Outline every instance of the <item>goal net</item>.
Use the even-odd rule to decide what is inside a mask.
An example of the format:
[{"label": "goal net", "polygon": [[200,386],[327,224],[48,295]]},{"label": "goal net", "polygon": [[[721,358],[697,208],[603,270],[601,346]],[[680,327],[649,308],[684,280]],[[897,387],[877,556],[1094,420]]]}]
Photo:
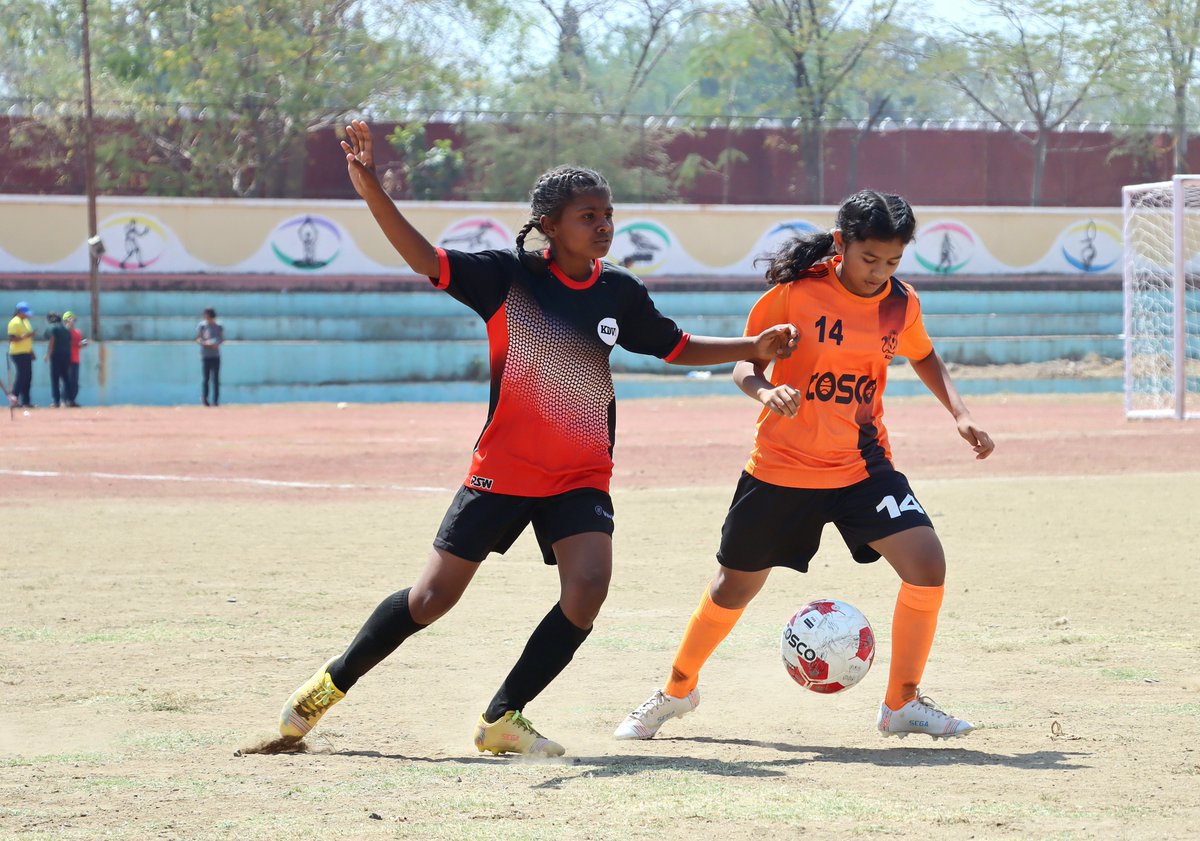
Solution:
[{"label": "goal net", "polygon": [[1167,182],[1127,186],[1122,189],[1124,225],[1124,305],[1125,403],[1127,418],[1200,418],[1200,175],[1180,175]]}]

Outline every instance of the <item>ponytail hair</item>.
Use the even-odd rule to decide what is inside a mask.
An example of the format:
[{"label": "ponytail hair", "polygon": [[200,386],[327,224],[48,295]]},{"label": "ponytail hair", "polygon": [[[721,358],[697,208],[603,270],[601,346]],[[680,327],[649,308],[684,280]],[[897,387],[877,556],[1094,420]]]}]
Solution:
[{"label": "ponytail hair", "polygon": [[[912,241],[916,228],[915,216],[909,203],[898,195],[865,190],[848,198],[839,209],[835,228],[841,232],[844,246],[852,242],[870,240],[899,241],[906,244]],[[794,238],[774,253],[763,259],[768,263],[765,278],[769,286],[793,281],[812,266],[835,253],[832,231],[808,233]]]},{"label": "ponytail hair", "polygon": [[533,230],[537,230],[540,234],[541,230],[539,223],[531,219],[525,223],[518,233],[515,240],[517,249],[518,257],[522,260],[539,258],[536,254],[525,250],[524,245],[527,235]]},{"label": "ponytail hair", "polygon": [[793,238],[774,253],[766,258],[759,258],[755,263],[765,260],[768,264],[765,275],[768,285],[787,283],[795,279],[803,272],[834,254],[834,239],[831,231],[811,232]]},{"label": "ponytail hair", "polygon": [[556,217],[568,203],[582,193],[599,190],[609,191],[609,184],[603,176],[594,170],[584,167],[569,165],[561,165],[544,173],[538,178],[530,192],[530,218],[519,231],[516,240],[517,255],[521,261],[543,269],[546,262],[540,253],[525,250],[525,238],[533,230],[545,237],[540,221],[543,216]]}]

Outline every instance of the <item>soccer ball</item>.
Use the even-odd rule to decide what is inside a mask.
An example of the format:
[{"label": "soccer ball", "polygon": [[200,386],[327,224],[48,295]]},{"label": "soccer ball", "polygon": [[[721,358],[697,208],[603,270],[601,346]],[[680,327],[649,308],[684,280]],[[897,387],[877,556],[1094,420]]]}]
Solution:
[{"label": "soccer ball", "polygon": [[781,641],[781,653],[786,670],[795,682],[813,692],[828,694],[839,692],[856,684],[866,675],[872,663],[875,650],[875,639],[870,623],[858,609],[848,603],[832,599],[815,600],[796,611],[784,628]]}]

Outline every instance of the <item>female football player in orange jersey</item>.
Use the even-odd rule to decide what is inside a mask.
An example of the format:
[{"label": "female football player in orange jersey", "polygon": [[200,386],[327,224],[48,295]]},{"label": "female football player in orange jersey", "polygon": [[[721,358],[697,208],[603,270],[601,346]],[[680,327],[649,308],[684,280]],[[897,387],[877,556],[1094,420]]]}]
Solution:
[{"label": "female football player in orange jersey", "polygon": [[[595,171],[580,167],[557,167],[541,175],[532,190],[530,217],[516,238],[516,248],[471,253],[435,247],[404,218],[377,179],[369,126],[355,120],[342,144],[351,181],[391,244],[410,268],[476,312],[486,322],[491,368],[491,404],[467,474],[444,517],[423,570],[413,585],[383,599],[344,652],[330,659],[293,693],[280,712],[281,737],[298,741],[363,676],[408,638],[441,617],[457,603],[488,553],[504,553],[527,526],[532,526],[546,563],[557,566],[561,597],[533,632],[521,656],[476,724],[475,745],[481,751],[561,756],[563,747],[539,734],[521,712],[566,666],[589,633],[607,593],[612,565],[613,504],[609,495],[616,402],[608,358],[615,345],[682,365],[708,365],[748,358],[774,359],[791,353],[797,329],[789,324],[772,325],[753,337],[719,338],[688,334],[656,309],[644,285],[629,271],[603,261],[615,235],[609,183]],[[549,243],[543,251],[526,251],[525,240],[535,230]]]},{"label": "female football player in orange jersey", "polygon": [[959,432],[981,460],[992,454],[994,442],[972,419],[924,328],[918,299],[911,286],[891,277],[917,227],[911,207],[900,197],[865,190],[849,198],[840,209],[834,231],[796,237],[770,259],[765,278],[771,287],[752,308],[745,331],[754,335],[765,323],[792,322],[802,331],[793,356],[776,362],[769,376],[764,362],[737,362],[733,379],[746,394],[763,404],[752,451],[723,526],[716,573],[689,621],[665,686],[622,721],[614,735],[620,739],[649,739],[667,721],[696,709],[699,670],[765,583],[772,567],[784,566],[804,573],[817,550],[824,524],[834,522],[856,562],[870,563],[884,556],[902,580],[893,618],[891,672],[876,726],[885,735],[927,734],[937,738],[967,735],[974,725],[943,713],[917,691],[932,644],[944,588],[945,560],[942,545],[904,475],[894,469],[882,417],[882,398],[889,363],[896,354],[907,357],[922,381],[954,417]]}]

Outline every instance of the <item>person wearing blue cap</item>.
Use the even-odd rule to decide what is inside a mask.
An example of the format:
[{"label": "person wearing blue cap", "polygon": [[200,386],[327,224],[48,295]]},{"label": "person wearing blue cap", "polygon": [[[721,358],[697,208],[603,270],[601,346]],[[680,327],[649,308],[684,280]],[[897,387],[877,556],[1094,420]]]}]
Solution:
[{"label": "person wearing blue cap", "polygon": [[12,385],[11,392],[21,407],[33,408],[30,396],[33,362],[35,356],[33,348],[34,331],[30,317],[34,313],[27,302],[21,301],[16,306],[14,315],[8,324],[9,357],[16,370],[16,375]]}]

